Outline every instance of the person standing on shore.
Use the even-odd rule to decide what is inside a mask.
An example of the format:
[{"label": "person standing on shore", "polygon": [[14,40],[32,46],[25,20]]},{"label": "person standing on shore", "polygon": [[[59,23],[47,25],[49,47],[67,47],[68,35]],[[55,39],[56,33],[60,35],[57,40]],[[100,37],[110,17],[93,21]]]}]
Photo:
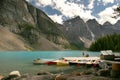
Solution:
[{"label": "person standing on shore", "polygon": [[85,53],[83,51],[82,54],[83,58],[85,55]]}]

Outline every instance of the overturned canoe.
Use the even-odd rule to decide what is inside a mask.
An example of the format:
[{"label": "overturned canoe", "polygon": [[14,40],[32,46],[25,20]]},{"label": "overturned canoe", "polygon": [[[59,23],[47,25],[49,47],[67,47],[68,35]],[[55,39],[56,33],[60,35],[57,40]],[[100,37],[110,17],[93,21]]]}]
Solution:
[{"label": "overturned canoe", "polygon": [[45,63],[45,62],[39,59],[37,59],[33,61],[33,64],[36,65],[40,65]]},{"label": "overturned canoe", "polygon": [[69,62],[59,61],[59,63],[58,61],[56,65],[59,66],[65,66],[69,65]]},{"label": "overturned canoe", "polygon": [[51,65],[56,65],[57,62],[53,61],[48,61],[44,64]]},{"label": "overturned canoe", "polygon": [[71,62],[73,61],[69,62],[69,65],[77,65],[79,63],[75,62]]}]

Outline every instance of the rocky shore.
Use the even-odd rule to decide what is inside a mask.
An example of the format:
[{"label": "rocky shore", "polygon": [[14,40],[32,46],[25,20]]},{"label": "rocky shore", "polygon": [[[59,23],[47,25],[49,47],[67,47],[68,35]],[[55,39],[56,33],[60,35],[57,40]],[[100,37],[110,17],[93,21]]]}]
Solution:
[{"label": "rocky shore", "polygon": [[0,74],[0,80],[120,80],[120,77],[116,78],[111,77],[110,74],[110,70],[106,69],[91,68],[87,68],[82,71],[76,70],[74,72],[74,70],[68,73],[60,72],[56,73],[52,73],[44,71],[40,71],[40,72],[33,75],[29,74],[30,73],[22,74],[18,71],[14,71],[10,72],[8,76],[2,76],[4,75]]}]

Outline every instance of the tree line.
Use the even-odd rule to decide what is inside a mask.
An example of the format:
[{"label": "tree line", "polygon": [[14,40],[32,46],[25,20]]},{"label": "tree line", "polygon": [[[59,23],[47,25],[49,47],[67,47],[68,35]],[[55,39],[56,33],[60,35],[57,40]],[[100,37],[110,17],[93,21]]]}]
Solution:
[{"label": "tree line", "polygon": [[96,41],[92,43],[89,49],[91,51],[96,51],[107,50],[111,50],[116,52],[120,52],[120,34],[114,34],[112,35],[108,35],[98,39]]}]

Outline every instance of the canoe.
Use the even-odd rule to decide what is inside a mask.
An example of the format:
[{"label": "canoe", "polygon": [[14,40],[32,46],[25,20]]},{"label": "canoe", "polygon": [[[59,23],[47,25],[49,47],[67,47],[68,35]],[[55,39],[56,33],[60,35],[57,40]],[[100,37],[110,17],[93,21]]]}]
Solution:
[{"label": "canoe", "polygon": [[86,65],[85,64],[85,62],[79,61],[75,62],[77,61],[73,61],[69,62],[69,65],[80,66]]},{"label": "canoe", "polygon": [[59,63],[58,61],[56,65],[59,66],[65,66],[69,65],[69,62],[59,61]]},{"label": "canoe", "polygon": [[40,65],[45,63],[45,62],[39,59],[37,59],[33,61],[33,64],[36,65]]},{"label": "canoe", "polygon": [[93,65],[93,63],[91,62],[86,62],[86,66],[88,67],[92,67]]},{"label": "canoe", "polygon": [[78,66],[85,66],[87,61],[88,60],[78,60],[77,65]]},{"label": "canoe", "polygon": [[99,67],[99,65],[100,61],[98,60],[97,60],[93,62],[93,67]]},{"label": "canoe", "polygon": [[99,67],[99,64],[93,64],[93,67]]},{"label": "canoe", "polygon": [[51,65],[56,65],[57,62],[53,61],[49,61],[44,64]]},{"label": "canoe", "polygon": [[41,65],[45,63],[37,62],[33,62],[34,65]]},{"label": "canoe", "polygon": [[75,62],[71,62],[73,61],[69,62],[69,65],[77,65],[79,63]]}]

